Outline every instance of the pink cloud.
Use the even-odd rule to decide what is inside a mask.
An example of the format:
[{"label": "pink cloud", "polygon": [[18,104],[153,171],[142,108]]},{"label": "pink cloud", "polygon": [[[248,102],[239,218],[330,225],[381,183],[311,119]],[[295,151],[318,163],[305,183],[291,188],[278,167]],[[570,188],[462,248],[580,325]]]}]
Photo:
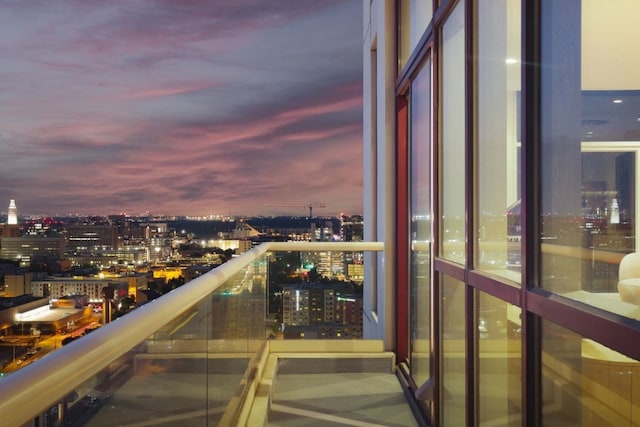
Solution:
[{"label": "pink cloud", "polygon": [[211,83],[197,83],[193,82],[175,86],[173,87],[166,87],[152,88],[135,92],[120,95],[116,99],[128,100],[132,99],[151,98],[163,97],[195,92],[213,88],[220,85]]}]

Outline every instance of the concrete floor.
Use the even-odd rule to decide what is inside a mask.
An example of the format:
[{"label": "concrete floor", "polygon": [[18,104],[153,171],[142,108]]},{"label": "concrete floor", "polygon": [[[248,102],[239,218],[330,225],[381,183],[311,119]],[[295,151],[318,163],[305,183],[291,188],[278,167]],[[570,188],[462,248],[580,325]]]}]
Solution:
[{"label": "concrete floor", "polygon": [[277,374],[272,395],[272,403],[268,426],[372,426],[403,427],[418,425],[405,398],[401,387],[394,373],[359,372],[358,373],[310,374]]},{"label": "concrete floor", "polygon": [[386,358],[367,359],[359,358],[347,358],[287,359],[280,359],[271,394],[272,403],[268,422],[269,426],[372,426],[402,427],[418,425],[405,398],[403,390],[393,370],[393,360]]}]

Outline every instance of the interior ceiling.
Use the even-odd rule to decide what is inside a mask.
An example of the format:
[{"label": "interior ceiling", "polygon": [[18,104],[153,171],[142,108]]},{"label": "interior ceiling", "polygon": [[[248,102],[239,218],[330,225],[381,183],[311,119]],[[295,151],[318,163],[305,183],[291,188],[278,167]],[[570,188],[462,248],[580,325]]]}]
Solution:
[{"label": "interior ceiling", "polygon": [[597,91],[583,91],[582,102],[582,115],[583,141],[640,141],[640,90],[615,91],[605,90]]}]

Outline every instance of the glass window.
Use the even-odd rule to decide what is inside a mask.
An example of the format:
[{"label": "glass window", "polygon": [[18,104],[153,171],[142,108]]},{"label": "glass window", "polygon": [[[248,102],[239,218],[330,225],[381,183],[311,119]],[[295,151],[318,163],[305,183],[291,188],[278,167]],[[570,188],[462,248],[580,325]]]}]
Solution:
[{"label": "glass window", "polygon": [[398,0],[398,72],[402,69],[427,27],[431,20],[433,15],[432,0]]},{"label": "glass window", "polygon": [[411,258],[410,272],[411,314],[411,370],[414,380],[419,386],[430,378],[430,365],[429,361],[430,347],[429,339],[430,335],[430,302],[431,216],[430,165],[431,137],[431,62],[429,59],[412,83],[410,103],[410,192],[411,240],[410,254]]},{"label": "glass window", "polygon": [[634,20],[640,13],[640,3],[633,0],[619,0],[614,7],[609,2],[587,1],[559,2],[544,0],[542,4],[541,182],[541,283],[544,288],[571,298],[632,318],[640,319],[640,256],[637,252],[637,237],[640,232],[635,216],[638,211],[638,161],[640,153],[640,60],[635,54],[635,40],[640,39],[640,29]]},{"label": "glass window", "polygon": [[461,263],[465,262],[465,153],[465,49],[464,24],[465,6],[464,2],[460,2],[455,8],[443,26],[442,82],[441,119],[442,165],[442,189],[441,193],[442,215],[441,244],[443,257]]},{"label": "glass window", "polygon": [[520,2],[498,2],[494,0],[480,0],[477,10],[477,82],[476,115],[477,122],[476,147],[477,169],[476,254],[475,267],[520,283],[521,279],[520,182],[520,139],[518,135],[520,78]]},{"label": "glass window", "polygon": [[521,310],[517,307],[484,293],[477,291],[477,300],[476,325],[478,333],[478,359],[477,363],[478,375],[478,389],[477,394],[479,425],[498,425],[521,426],[521,361],[520,318]]},{"label": "glass window", "polygon": [[466,335],[465,320],[465,284],[448,276],[442,276],[441,287],[441,299],[440,303],[442,330],[442,382],[440,391],[442,426],[461,426],[466,425],[466,352],[465,339]]},{"label": "glass window", "polygon": [[640,363],[591,340],[584,338],[550,322],[542,322],[542,425],[583,426],[633,426],[640,425],[640,413],[637,409],[640,405]]}]

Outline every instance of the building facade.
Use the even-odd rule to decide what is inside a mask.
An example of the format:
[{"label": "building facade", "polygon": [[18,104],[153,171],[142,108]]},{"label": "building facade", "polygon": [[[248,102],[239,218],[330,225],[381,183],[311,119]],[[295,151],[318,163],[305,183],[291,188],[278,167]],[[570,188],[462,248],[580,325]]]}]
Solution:
[{"label": "building facade", "polygon": [[19,237],[4,237],[1,239],[0,258],[16,261],[19,261],[21,266],[29,266],[33,261],[44,260],[63,260],[65,257],[65,242],[63,238],[53,237],[29,236],[23,236]]},{"label": "building facade", "polygon": [[7,220],[7,224],[12,225],[17,225],[18,223],[17,207],[16,206],[15,200],[11,199],[10,202],[8,209]]},{"label": "building facade", "polygon": [[18,297],[27,294],[31,294],[31,283],[33,274],[28,272],[27,273],[14,275],[4,275],[4,297]]},{"label": "building facade", "polygon": [[12,224],[0,224],[0,240],[4,237],[19,237],[20,235],[20,230],[19,225],[15,224],[11,225]]},{"label": "building facade", "polygon": [[363,5],[365,241],[384,241],[385,255],[367,254],[364,290],[364,336],[384,336],[387,348],[395,351],[418,404],[434,425],[526,425],[623,426],[640,425],[640,262],[635,255],[640,234],[640,167],[640,65],[632,41],[640,39],[640,29],[632,22],[640,13],[640,3],[633,0],[533,0],[511,1],[469,0],[364,0]]},{"label": "building facade", "polygon": [[129,282],[125,279],[118,280],[104,279],[84,279],[62,278],[54,278],[46,280],[35,280],[31,281],[31,293],[37,297],[48,297],[52,300],[74,295],[87,295],[89,302],[98,303],[102,302],[104,298],[103,289],[111,286],[114,290],[114,299],[119,300],[129,295]]},{"label": "building facade", "polygon": [[362,296],[343,291],[341,284],[337,286],[323,283],[300,283],[282,286],[282,327],[287,338],[362,338]]},{"label": "building facade", "polygon": [[65,228],[66,232],[67,248],[70,254],[81,253],[94,253],[107,250],[117,250],[119,246],[118,226],[112,225],[70,225]]}]

